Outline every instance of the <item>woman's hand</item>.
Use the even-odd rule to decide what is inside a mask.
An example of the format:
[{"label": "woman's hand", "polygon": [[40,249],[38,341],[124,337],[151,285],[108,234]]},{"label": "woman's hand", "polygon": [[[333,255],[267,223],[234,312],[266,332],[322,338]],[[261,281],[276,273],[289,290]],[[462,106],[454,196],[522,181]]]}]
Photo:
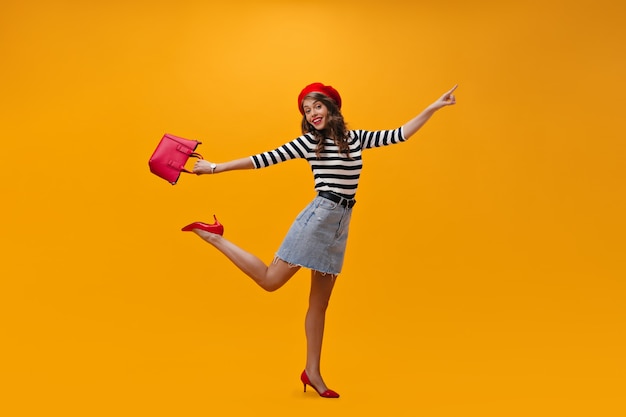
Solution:
[{"label": "woman's hand", "polygon": [[404,125],[403,130],[404,137],[407,139],[417,132],[432,116],[436,111],[446,106],[453,105],[456,103],[454,92],[458,86],[458,84],[451,89],[430,105],[418,115]]},{"label": "woman's hand", "polygon": [[451,89],[443,95],[430,106],[436,108],[434,109],[439,109],[443,107],[456,104],[456,99],[453,93],[457,88],[458,84]]},{"label": "woman's hand", "polygon": [[195,164],[192,172],[196,174],[197,175],[207,174],[211,174],[212,173],[211,162],[204,160],[197,160]]}]

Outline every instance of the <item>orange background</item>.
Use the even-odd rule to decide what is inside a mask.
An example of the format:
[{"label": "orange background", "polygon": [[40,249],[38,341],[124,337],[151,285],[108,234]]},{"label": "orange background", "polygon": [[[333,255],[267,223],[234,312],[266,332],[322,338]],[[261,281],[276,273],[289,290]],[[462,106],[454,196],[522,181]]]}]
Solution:
[{"label": "orange background", "polygon": [[[3,211],[1,219],[0,362],[0,414],[8,416],[392,415],[397,416],[622,416],[626,414],[625,260],[626,154],[622,124],[625,107],[624,5],[619,1],[426,2],[322,1],[8,1],[0,5],[0,25]],[[230,238],[269,262],[294,216],[314,196],[308,165],[300,160],[259,171],[235,172],[212,178],[185,176],[174,188],[148,171],[147,160],[165,131],[204,142],[198,151],[218,162],[271,149],[300,134],[296,97],[302,87],[315,80],[334,85],[341,93],[349,127],[368,129],[397,128],[457,82],[458,106],[442,110],[407,144],[367,152],[345,265],[328,312],[323,368],[328,385],[343,395],[337,402],[302,393],[298,378],[304,363],[303,321],[309,285],[308,273],[302,270],[280,292],[265,294],[206,244],[179,229],[189,222],[219,216]]]}]

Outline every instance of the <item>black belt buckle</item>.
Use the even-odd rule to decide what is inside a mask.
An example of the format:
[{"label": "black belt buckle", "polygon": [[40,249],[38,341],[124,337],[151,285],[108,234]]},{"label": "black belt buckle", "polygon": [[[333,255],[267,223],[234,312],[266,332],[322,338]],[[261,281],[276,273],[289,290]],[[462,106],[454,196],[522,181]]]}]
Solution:
[{"label": "black belt buckle", "polygon": [[347,199],[343,197],[333,193],[324,191],[322,191],[317,194],[322,197],[330,200],[344,207],[351,208],[356,204],[356,200],[354,199]]}]

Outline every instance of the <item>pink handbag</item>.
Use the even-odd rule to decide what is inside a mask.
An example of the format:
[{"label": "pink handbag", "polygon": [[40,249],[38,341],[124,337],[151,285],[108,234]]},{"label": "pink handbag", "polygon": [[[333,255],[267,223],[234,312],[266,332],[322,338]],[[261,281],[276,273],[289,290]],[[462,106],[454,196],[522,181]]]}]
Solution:
[{"label": "pink handbag", "polygon": [[152,173],[164,179],[173,185],[177,183],[181,172],[191,173],[191,171],[185,169],[185,165],[190,157],[204,158],[198,153],[194,152],[196,148],[202,142],[186,139],[169,134],[165,134],[162,138],[153,154],[149,160],[149,166]]}]

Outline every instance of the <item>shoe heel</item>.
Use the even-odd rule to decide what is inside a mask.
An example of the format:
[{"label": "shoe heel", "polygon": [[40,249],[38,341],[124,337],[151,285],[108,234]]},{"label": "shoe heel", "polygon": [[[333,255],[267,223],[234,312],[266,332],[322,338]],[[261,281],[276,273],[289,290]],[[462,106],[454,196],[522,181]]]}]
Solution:
[{"label": "shoe heel", "polygon": [[323,392],[318,391],[318,390],[315,386],[311,384],[310,380],[305,369],[305,371],[302,372],[301,377],[301,382],[303,383],[304,387],[304,391],[306,394],[306,386],[309,385],[322,397],[325,398],[338,398],[341,396],[337,393],[329,389]]}]

